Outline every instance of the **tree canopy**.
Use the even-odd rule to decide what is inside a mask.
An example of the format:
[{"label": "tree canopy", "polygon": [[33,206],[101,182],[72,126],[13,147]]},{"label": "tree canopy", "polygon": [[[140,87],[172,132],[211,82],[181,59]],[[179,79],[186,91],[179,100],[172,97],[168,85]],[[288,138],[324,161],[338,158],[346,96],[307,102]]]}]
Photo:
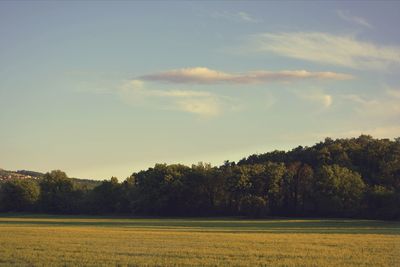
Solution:
[{"label": "tree canopy", "polygon": [[298,147],[290,151],[275,151],[263,154],[255,154],[236,162],[226,161],[221,167],[203,163],[190,166],[178,164],[157,164],[152,168],[134,173],[121,183],[114,177],[95,186],[89,187],[70,178],[62,171],[52,171],[35,180],[14,180],[3,183],[0,189],[0,210],[5,211],[32,211],[52,213],[82,213],[172,216],[249,216],[253,217],[274,216],[333,216],[390,219],[400,218],[400,139],[376,139],[363,135],[357,138],[335,140],[328,138],[310,147]]}]

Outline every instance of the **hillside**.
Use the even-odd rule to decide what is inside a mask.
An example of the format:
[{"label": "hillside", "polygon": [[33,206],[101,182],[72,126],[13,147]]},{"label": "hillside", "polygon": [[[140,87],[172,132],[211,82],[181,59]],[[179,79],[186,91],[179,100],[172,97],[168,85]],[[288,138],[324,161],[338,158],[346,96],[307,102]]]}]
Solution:
[{"label": "hillside", "polygon": [[23,170],[19,171],[13,171],[5,170],[0,168],[0,181],[4,181],[12,179],[35,179],[39,178],[43,176],[43,174],[41,173],[30,171]]},{"label": "hillside", "polygon": [[[0,183],[6,181],[16,179],[31,179],[40,180],[44,175],[44,173],[33,171],[25,170],[21,170],[13,171],[2,169],[0,167]],[[74,182],[74,183],[80,187],[85,187],[89,189],[92,189],[97,186],[101,184],[101,181],[97,180],[78,178],[71,178]]]},{"label": "hillside", "polygon": [[[376,139],[370,136],[362,135],[357,138],[335,139],[328,138],[310,147],[299,146],[289,151],[275,151],[263,154],[255,154],[243,159],[236,163],[227,161],[220,167],[202,163],[190,166],[179,164],[157,164],[153,167],[134,173],[122,183],[115,177],[101,182],[84,179],[69,178],[64,172],[57,170],[45,174],[38,184],[26,179],[4,184],[0,193],[4,211],[28,211],[34,209],[49,213],[83,213],[149,215],[154,216],[240,216],[244,215],[253,217],[276,216],[291,216],[352,217],[365,218],[396,219],[400,217],[400,139]],[[11,172],[3,171],[7,177],[32,177],[30,172]]]}]

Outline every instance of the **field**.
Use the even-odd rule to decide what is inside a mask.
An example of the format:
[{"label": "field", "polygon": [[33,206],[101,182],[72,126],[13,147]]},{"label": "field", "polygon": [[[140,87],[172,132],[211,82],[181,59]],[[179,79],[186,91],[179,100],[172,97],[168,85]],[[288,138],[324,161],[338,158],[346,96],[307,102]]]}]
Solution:
[{"label": "field", "polygon": [[1,215],[0,220],[0,265],[61,265],[65,266],[86,265],[124,265],[137,266],[172,265],[213,266],[222,265],[245,266],[265,265],[270,266],[400,266],[400,222],[357,220],[319,220],[315,219],[303,220],[273,219],[267,220],[211,219],[154,219],[60,216]]}]

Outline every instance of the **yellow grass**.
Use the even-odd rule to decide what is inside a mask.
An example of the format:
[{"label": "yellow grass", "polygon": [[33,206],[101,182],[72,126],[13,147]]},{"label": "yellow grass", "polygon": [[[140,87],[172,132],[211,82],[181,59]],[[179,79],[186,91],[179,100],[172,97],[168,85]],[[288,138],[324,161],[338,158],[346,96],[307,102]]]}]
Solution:
[{"label": "yellow grass", "polygon": [[0,265],[134,265],[146,266],[163,265],[218,266],[222,265],[245,266],[267,265],[272,266],[400,266],[400,226],[398,222],[359,221],[345,220],[274,220],[250,221],[227,219],[223,220],[201,219],[126,219],[63,217],[0,217]]}]

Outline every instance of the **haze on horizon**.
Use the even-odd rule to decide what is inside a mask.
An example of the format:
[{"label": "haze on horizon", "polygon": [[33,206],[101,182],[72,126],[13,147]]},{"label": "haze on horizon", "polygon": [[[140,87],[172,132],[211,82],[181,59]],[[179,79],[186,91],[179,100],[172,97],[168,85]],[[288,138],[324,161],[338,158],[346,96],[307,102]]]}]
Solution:
[{"label": "haze on horizon", "polygon": [[134,171],[150,167],[158,162],[191,164],[200,161],[222,164],[224,160],[237,160],[250,154],[279,149],[289,149],[299,145],[311,145],[325,138],[353,137],[364,133],[380,138],[400,137],[400,15],[400,2],[211,2],[30,2],[0,1],[0,168],[13,170],[26,169],[44,172],[59,168],[72,177],[104,179],[114,176],[124,179]]}]

